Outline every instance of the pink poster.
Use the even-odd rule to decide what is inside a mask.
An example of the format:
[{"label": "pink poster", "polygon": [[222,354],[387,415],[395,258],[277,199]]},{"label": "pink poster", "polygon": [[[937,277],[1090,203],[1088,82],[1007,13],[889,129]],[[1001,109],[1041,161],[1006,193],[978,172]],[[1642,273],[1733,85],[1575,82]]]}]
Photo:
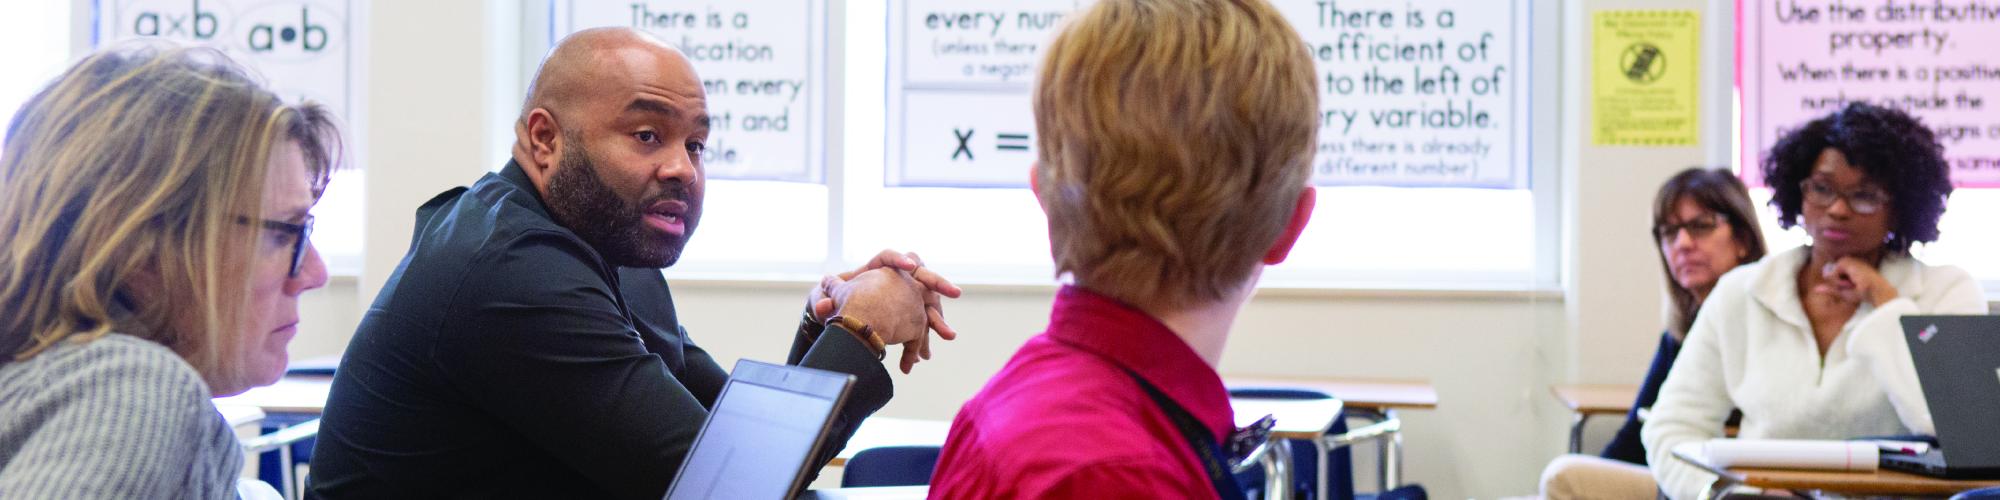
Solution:
[{"label": "pink poster", "polygon": [[1743,175],[1752,184],[1761,184],[1760,166],[1770,147],[1784,132],[1838,109],[1851,101],[1863,101],[1910,111],[1936,132],[1952,166],[1954,183],[1966,187],[2000,187],[2000,0],[1738,0],[1737,76],[1742,105],[1741,139]]}]

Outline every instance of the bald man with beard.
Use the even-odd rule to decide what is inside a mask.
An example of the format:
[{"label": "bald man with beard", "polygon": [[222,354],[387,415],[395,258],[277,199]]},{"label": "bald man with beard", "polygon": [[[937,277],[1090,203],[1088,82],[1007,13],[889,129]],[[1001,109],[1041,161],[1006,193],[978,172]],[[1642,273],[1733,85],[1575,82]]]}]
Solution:
[{"label": "bald man with beard", "polygon": [[[517,126],[512,162],[469,187],[449,190],[419,207],[412,248],[368,309],[337,371],[312,462],[310,496],[329,498],[479,497],[586,498],[661,498],[683,460],[728,375],[680,326],[661,269],[673,265],[700,220],[704,182],[701,156],[709,125],[704,92],[689,61],[675,49],[629,28],[580,31],[559,43],[539,69]],[[821,464],[831,459],[861,422],[891,399],[892,385],[883,363],[888,345],[902,345],[900,365],[905,372],[928,355],[928,334],[954,338],[938,307],[939,295],[956,297],[960,291],[908,254],[885,251],[860,269],[829,277],[811,291],[788,355],[788,363],[852,374],[858,382],[837,419]]]}]

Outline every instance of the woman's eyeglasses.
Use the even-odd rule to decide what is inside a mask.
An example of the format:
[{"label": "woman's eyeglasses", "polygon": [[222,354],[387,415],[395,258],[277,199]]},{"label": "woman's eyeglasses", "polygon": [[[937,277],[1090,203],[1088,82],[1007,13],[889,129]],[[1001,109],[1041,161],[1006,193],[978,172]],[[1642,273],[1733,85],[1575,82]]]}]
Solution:
[{"label": "woman's eyeglasses", "polygon": [[1661,243],[1671,243],[1675,241],[1683,230],[1691,237],[1697,239],[1706,237],[1714,232],[1722,223],[1718,214],[1709,213],[1678,223],[1663,223],[1655,226],[1654,235]]},{"label": "woman's eyeglasses", "polygon": [[1875,214],[1887,205],[1890,199],[1888,194],[1876,187],[1866,187],[1843,193],[1837,191],[1831,186],[1817,179],[1809,178],[1799,183],[1805,202],[1819,208],[1828,208],[1838,199],[1846,199],[1849,209],[1859,214]]},{"label": "woman's eyeglasses", "polygon": [[240,218],[238,222],[248,225],[257,225],[264,229],[274,231],[291,236],[291,246],[292,252],[288,276],[295,277],[299,274],[302,264],[306,246],[313,229],[314,217],[308,214],[301,223],[293,223],[266,219],[254,221],[246,217]]}]

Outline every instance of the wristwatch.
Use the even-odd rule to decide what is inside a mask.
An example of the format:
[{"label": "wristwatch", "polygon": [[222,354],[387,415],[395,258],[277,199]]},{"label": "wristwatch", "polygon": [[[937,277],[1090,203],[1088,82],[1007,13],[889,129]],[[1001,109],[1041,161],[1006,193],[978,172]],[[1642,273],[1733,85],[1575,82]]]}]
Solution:
[{"label": "wristwatch", "polygon": [[886,358],[886,343],[870,326],[860,320],[845,316],[834,316],[825,323],[830,326],[838,326],[853,335],[871,350],[877,357],[879,361]]}]

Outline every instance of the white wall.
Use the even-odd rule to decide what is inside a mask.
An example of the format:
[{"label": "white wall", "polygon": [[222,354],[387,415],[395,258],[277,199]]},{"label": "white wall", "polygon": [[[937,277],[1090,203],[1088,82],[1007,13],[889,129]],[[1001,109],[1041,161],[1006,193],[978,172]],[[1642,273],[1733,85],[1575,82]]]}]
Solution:
[{"label": "white wall", "polygon": [[517,59],[508,51],[494,50],[501,29],[518,29],[519,9],[513,2],[452,1],[372,2],[369,22],[372,52],[368,64],[368,148],[360,162],[366,170],[366,221],[363,267],[359,279],[358,304],[366,305],[403,256],[413,232],[415,207],[452,186],[467,185],[494,167],[492,157],[509,145],[491,132],[497,124],[511,123],[518,110],[495,106],[500,102],[520,102],[500,95],[518,94]]},{"label": "white wall", "polygon": [[[1563,134],[1560,150],[1537,153],[1561,179],[1562,220],[1563,248],[1564,293],[1274,292],[1256,297],[1241,316],[1221,369],[1229,374],[1422,378],[1434,383],[1442,403],[1437,410],[1406,412],[1406,478],[1426,485],[1438,498],[1491,497],[1532,493],[1541,465],[1564,448],[1568,415],[1548,394],[1547,385],[1564,382],[1633,383],[1641,376],[1658,331],[1660,277],[1646,230],[1651,192],[1671,171],[1712,158],[1727,158],[1728,144],[1708,142],[1697,148],[1591,148],[1581,142],[1590,112],[1583,98],[1587,11],[1600,8],[1702,8],[1724,0],[1573,0],[1535,5],[1564,14],[1564,30],[1536,35],[1537,44],[1553,44],[1543,64],[1562,64],[1564,79],[1539,87],[1537,132]],[[441,190],[473,182],[506,145],[494,126],[512,119],[512,110],[494,110],[520,93],[509,77],[525,70],[492,45],[497,31],[523,25],[488,2],[453,0],[428,2],[373,2],[370,86],[367,256],[361,278],[342,278],[307,297],[294,357],[335,354],[342,350],[361,313],[407,246],[415,206]],[[971,286],[965,298],[947,304],[947,314],[965,338],[935,347],[936,359],[897,379],[897,397],[880,415],[946,419],[999,368],[1018,345],[1045,326],[1051,288]],[[738,357],[781,359],[807,284],[673,281],[682,319],[696,340],[728,364]],[[1729,123],[1706,106],[1703,138]],[[1356,466],[1365,478],[1373,469],[1364,461]],[[1726,41],[1727,31],[1704,36]],[[1719,98],[1705,89],[1705,103]]]}]

